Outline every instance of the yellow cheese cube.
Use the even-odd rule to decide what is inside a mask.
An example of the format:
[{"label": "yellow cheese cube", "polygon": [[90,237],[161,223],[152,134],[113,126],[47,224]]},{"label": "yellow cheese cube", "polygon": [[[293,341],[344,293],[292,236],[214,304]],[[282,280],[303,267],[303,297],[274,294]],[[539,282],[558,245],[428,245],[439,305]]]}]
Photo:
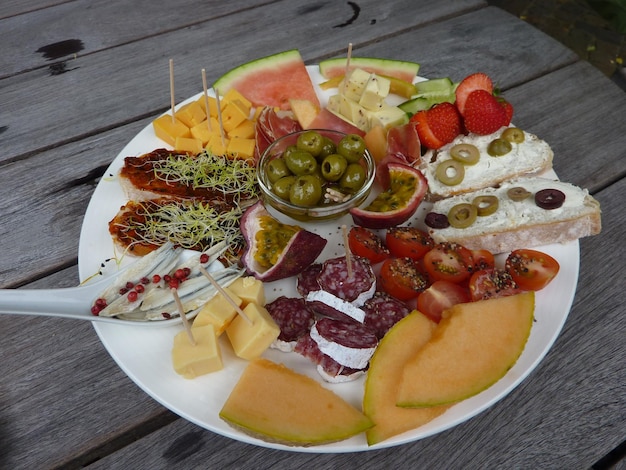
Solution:
[{"label": "yellow cheese cube", "polygon": [[157,137],[174,147],[176,137],[190,137],[191,135],[189,128],[179,120],[175,118],[172,120],[172,115],[163,115],[153,121],[153,128]]},{"label": "yellow cheese cube", "polygon": [[228,133],[229,138],[235,138],[254,139],[255,135],[255,124],[251,119],[246,119],[240,124],[229,132]]},{"label": "yellow cheese cube", "polygon": [[[197,101],[202,108],[205,113],[212,117],[217,118],[218,115],[217,110],[217,102],[216,98],[211,96],[207,96],[209,104],[209,113],[206,112],[206,105],[204,95],[202,95]],[[224,103],[220,103],[222,108],[224,107]]]},{"label": "yellow cheese cube", "polygon": [[246,315],[252,322],[252,324],[238,314],[233,320],[226,330],[227,335],[236,355],[244,359],[250,360],[260,356],[280,334],[280,329],[265,308],[253,303],[249,303],[243,310]]},{"label": "yellow cheese cube", "polygon": [[174,145],[174,148],[179,151],[183,151],[191,153],[195,155],[203,151],[203,145],[202,140],[190,137],[176,137]]},{"label": "yellow cheese cube", "polygon": [[[194,319],[192,329],[202,327],[208,324],[214,325],[216,335],[220,336],[225,330],[237,314],[236,310],[228,300],[222,294],[218,293],[208,301]],[[228,288],[223,289],[236,305],[241,306],[243,302],[242,299],[235,294]]]},{"label": "yellow cheese cube", "polygon": [[211,137],[205,148],[210,151],[215,155],[225,155],[227,152],[227,148],[229,143],[229,139],[225,137],[222,144],[222,139],[219,131],[216,131]]},{"label": "yellow cheese cube", "polygon": [[175,371],[185,378],[190,379],[216,371],[223,369],[221,353],[213,325],[209,324],[193,330],[193,334],[195,345],[191,343],[190,339],[186,331],[179,332],[174,338],[174,343],[172,351],[172,360]]},{"label": "yellow cheese cube", "polygon": [[252,105],[250,101],[234,88],[231,88],[222,98],[225,103],[235,101],[239,101],[247,110],[249,115],[249,113]]},{"label": "yellow cheese cube", "polygon": [[180,108],[174,115],[189,128],[193,127],[206,119],[206,115],[205,111],[197,101],[192,102],[187,104]]},{"label": "yellow cheese cube", "polygon": [[245,276],[237,279],[228,286],[229,291],[239,297],[242,301],[242,307],[246,306],[250,303],[254,303],[261,306],[265,306],[266,300],[263,282],[251,276]]},{"label": "yellow cheese cube", "polygon": [[245,109],[237,100],[232,102],[228,102],[224,108],[221,113],[223,127],[226,132],[229,132],[237,127],[249,117],[249,113]]},{"label": "yellow cheese cube", "polygon": [[198,124],[190,129],[191,135],[193,137],[201,140],[204,147],[208,143],[211,137],[214,133],[219,132],[219,124],[215,118],[210,117],[211,130],[209,130],[208,124],[206,120]]},{"label": "yellow cheese cube", "polygon": [[255,140],[253,139],[231,138],[227,148],[227,152],[241,159],[249,159],[253,157],[255,146]]}]

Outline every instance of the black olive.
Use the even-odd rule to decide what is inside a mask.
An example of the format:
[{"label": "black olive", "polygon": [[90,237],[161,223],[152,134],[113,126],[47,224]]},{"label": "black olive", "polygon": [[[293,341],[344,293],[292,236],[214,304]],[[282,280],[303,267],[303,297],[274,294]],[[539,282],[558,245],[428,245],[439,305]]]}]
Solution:
[{"label": "black olive", "polygon": [[539,191],[535,194],[535,201],[536,205],[544,209],[549,210],[556,209],[562,206],[564,202],[566,197],[564,193],[559,190],[552,188],[548,189],[544,189]]},{"label": "black olive", "polygon": [[437,213],[433,212],[429,212],[425,217],[425,222],[428,227],[435,229],[443,229],[448,228],[450,224],[447,215]]}]

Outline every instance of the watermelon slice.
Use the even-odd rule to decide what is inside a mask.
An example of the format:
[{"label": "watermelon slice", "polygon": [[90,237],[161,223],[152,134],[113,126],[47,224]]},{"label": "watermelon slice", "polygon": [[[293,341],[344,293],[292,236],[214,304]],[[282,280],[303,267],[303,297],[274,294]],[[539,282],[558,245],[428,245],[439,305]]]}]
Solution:
[{"label": "watermelon slice", "polygon": [[290,109],[289,99],[301,99],[310,101],[319,107],[319,101],[303,60],[298,50],[294,49],[261,58],[241,65],[231,70],[214,82],[213,86],[222,96],[233,87],[256,107],[261,106],[277,107],[284,110]]},{"label": "watermelon slice", "polygon": [[[368,72],[396,78],[412,84],[419,70],[420,65],[418,63],[389,59],[370,58],[360,57],[351,57],[350,62],[350,68],[359,68]],[[345,73],[347,57],[323,60],[319,64],[319,69],[322,76],[327,79],[346,74]]]}]

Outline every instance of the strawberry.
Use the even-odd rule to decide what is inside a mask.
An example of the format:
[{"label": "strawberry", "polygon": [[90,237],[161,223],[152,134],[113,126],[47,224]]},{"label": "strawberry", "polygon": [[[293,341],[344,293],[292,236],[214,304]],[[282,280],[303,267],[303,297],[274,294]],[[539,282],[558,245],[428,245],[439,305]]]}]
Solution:
[{"label": "strawberry", "polygon": [[476,90],[468,95],[465,104],[465,108],[464,123],[467,130],[476,134],[483,135],[487,135],[492,133],[504,126],[507,119],[507,114],[505,109],[491,93],[484,90]]},{"label": "strawberry", "polygon": [[514,111],[512,105],[502,97],[498,97],[498,101],[503,107],[505,111],[506,117],[505,124],[503,125],[507,126],[509,125],[512,119],[513,113]]},{"label": "strawberry", "polygon": [[428,124],[427,110],[416,112],[416,114],[411,117],[410,121],[415,127],[421,144],[429,148],[434,149],[439,148],[445,144],[435,136]]},{"label": "strawberry", "polygon": [[434,106],[428,110],[418,112],[410,119],[414,125],[421,143],[425,146],[431,149],[437,149],[453,140],[461,133],[461,120],[455,105],[447,102],[443,102]]},{"label": "strawberry", "polygon": [[458,85],[455,93],[456,97],[456,105],[462,117],[465,113],[465,107],[467,98],[473,91],[480,90],[484,90],[490,93],[493,93],[493,83],[490,77],[483,73],[479,72],[470,75],[463,79]]}]

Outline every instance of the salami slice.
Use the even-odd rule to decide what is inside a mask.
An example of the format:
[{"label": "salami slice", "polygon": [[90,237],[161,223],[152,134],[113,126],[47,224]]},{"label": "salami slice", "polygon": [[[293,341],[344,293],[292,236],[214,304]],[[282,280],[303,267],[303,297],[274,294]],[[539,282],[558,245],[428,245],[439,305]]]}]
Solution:
[{"label": "salami slice", "polygon": [[355,321],[346,322],[328,318],[324,318],[317,321],[311,329],[310,334],[311,338],[316,342],[321,352],[329,356],[342,365],[356,369],[362,369],[368,366],[369,361],[375,350],[378,344],[378,339],[373,331],[364,325]]},{"label": "salami slice", "polygon": [[327,355],[321,352],[315,341],[311,338],[310,334],[306,334],[297,341],[294,351],[308,359],[317,366],[317,370],[321,377],[327,382],[336,383],[346,382],[354,380],[364,374],[364,370],[353,369],[342,365]]},{"label": "salami slice", "polygon": [[317,279],[319,284],[322,289],[342,299],[352,303],[358,307],[362,306],[366,300],[372,296],[376,287],[376,278],[371,265],[366,258],[355,256],[351,256],[351,276],[349,275],[346,256],[325,260]]},{"label": "salami slice", "polygon": [[298,274],[296,282],[296,287],[298,292],[302,297],[306,297],[309,292],[320,290],[321,288],[318,281],[318,276],[321,271],[322,267],[322,263],[315,263],[308,266],[305,270]]},{"label": "salami slice", "polygon": [[376,292],[372,298],[367,300],[362,308],[365,312],[364,324],[370,328],[380,340],[393,325],[410,313],[409,307],[403,302],[395,298],[384,292]]},{"label": "salami slice", "polygon": [[365,316],[365,311],[360,308],[356,307],[351,303],[337,297],[330,293],[323,290],[319,290],[309,292],[306,297],[306,303],[314,312],[320,315],[325,316],[339,320],[347,321],[354,320],[363,323]]},{"label": "salami slice", "polygon": [[308,333],[314,322],[314,314],[307,306],[304,299],[281,296],[269,303],[265,306],[270,315],[278,325],[281,332],[278,338],[281,341],[289,342],[296,341],[302,336]]}]

